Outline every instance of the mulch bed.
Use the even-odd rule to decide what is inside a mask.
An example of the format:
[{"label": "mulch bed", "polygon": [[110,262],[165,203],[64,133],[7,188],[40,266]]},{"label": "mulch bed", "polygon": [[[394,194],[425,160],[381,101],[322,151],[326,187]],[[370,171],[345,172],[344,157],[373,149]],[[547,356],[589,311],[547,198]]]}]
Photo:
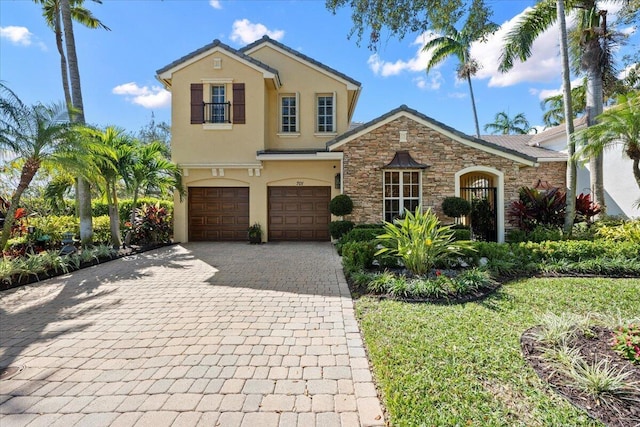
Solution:
[{"label": "mulch bed", "polygon": [[59,270],[51,270],[37,274],[24,275],[21,277],[14,277],[12,281],[4,280],[0,280],[0,292],[10,289],[38,282],[47,279],[71,273],[81,269],[90,267],[124,257],[145,252],[162,247],[173,245],[177,243],[161,243],[161,244],[142,246],[129,246],[123,249],[118,250],[116,254],[110,257],[105,257],[98,259],[100,260],[93,259],[87,262],[83,262],[78,269],[70,268],[68,272],[64,272]]},{"label": "mulch bed", "polygon": [[[570,386],[570,379],[564,374],[556,370],[541,357],[544,347],[534,338],[535,328],[525,331],[521,338],[522,351],[525,359],[533,368],[540,378],[545,382],[556,392],[562,396],[575,406],[585,411],[592,417],[599,420],[608,426],[623,427],[640,427],[640,395],[635,397],[635,401],[615,399],[608,399],[606,404],[599,402],[592,397],[577,389]],[[586,337],[580,334],[576,339],[575,347],[580,349],[580,354],[590,364],[607,358],[617,370],[623,369],[632,373],[628,381],[640,384],[640,365],[633,364],[613,351],[610,345],[612,338],[612,331],[601,327],[593,328],[594,337]]]}]

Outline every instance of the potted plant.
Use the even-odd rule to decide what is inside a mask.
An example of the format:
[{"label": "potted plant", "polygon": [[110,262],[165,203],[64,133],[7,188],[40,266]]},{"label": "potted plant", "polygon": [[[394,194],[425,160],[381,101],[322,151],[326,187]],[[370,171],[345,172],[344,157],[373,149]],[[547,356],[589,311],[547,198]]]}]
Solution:
[{"label": "potted plant", "polygon": [[261,226],[260,224],[256,222],[248,228],[248,232],[249,242],[252,244],[258,244],[262,242],[262,231]]}]

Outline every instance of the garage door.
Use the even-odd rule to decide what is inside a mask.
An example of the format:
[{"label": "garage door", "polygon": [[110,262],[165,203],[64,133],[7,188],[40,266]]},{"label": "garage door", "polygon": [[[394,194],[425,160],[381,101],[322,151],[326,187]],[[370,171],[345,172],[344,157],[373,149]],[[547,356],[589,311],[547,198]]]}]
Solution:
[{"label": "garage door", "polygon": [[246,241],[249,222],[249,187],[189,187],[188,192],[189,228],[189,241]]},{"label": "garage door", "polygon": [[329,206],[331,187],[269,187],[268,191],[269,213],[269,241],[325,241],[330,240],[328,226],[330,219]]}]

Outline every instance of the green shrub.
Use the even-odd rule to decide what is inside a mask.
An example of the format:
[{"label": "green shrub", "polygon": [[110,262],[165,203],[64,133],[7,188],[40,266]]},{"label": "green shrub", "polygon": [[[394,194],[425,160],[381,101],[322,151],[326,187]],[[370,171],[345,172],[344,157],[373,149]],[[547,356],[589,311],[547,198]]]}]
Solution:
[{"label": "green shrub", "polygon": [[471,212],[471,203],[465,199],[460,197],[446,197],[442,203],[442,210],[446,216],[454,218],[458,218],[468,214]]},{"label": "green shrub", "polygon": [[[137,201],[138,209],[144,205],[154,205],[158,204],[161,208],[165,208],[169,215],[173,216],[173,201],[164,199],[148,198],[142,198]],[[118,205],[118,209],[121,223],[129,222],[131,215],[132,199],[120,199]],[[95,217],[109,215],[107,203],[100,201],[92,201],[92,215]]]},{"label": "green shrub", "polygon": [[384,230],[382,227],[368,228],[359,228],[355,227],[347,233],[342,236],[340,240],[343,244],[348,242],[359,241],[371,241],[376,240],[378,235],[384,234]]},{"label": "green shrub", "polygon": [[365,223],[363,224],[358,224],[353,228],[360,229],[374,228],[378,228],[382,229],[384,225],[383,223]]},{"label": "green shrub", "polygon": [[351,213],[353,209],[353,202],[350,197],[344,194],[340,194],[333,198],[330,202],[329,207],[331,214],[338,216],[342,216],[347,215]]},{"label": "green shrub", "polygon": [[131,236],[131,243],[139,245],[145,245],[162,243],[166,243],[170,242],[173,230],[173,226],[170,213],[166,208],[162,207],[158,204],[148,205],[146,204],[136,210],[136,215],[133,223],[130,228]]},{"label": "green shrub", "polygon": [[63,216],[48,215],[48,216],[30,218],[29,224],[39,229],[44,234],[50,236],[52,244],[61,242],[63,233],[71,232],[76,236],[79,232],[79,220],[74,216]]},{"label": "green shrub", "polygon": [[353,229],[354,225],[352,221],[341,220],[339,221],[331,221],[329,224],[329,230],[330,234],[333,239],[340,239],[344,235]]},{"label": "green shrub", "polygon": [[343,245],[342,250],[342,262],[346,270],[351,271],[360,270],[371,267],[376,249],[375,243],[370,241],[366,242],[348,242]]},{"label": "green shrub", "polygon": [[470,240],[471,238],[471,232],[469,229],[465,228],[454,228],[452,229],[453,233],[453,239],[456,241],[461,241]]},{"label": "green shrub", "polygon": [[602,225],[596,224],[597,230],[596,237],[602,239],[610,240],[619,242],[624,241],[632,241],[630,242],[640,243],[640,219],[637,220],[625,222],[619,225],[608,225],[604,224]]},{"label": "green shrub", "polygon": [[108,244],[111,240],[110,224],[110,220],[108,215],[104,216],[93,217],[93,240],[94,244]]},{"label": "green shrub", "polygon": [[383,247],[375,255],[386,254],[398,256],[409,271],[417,275],[422,275],[430,271],[437,261],[461,253],[462,244],[453,241],[453,232],[450,226],[441,226],[437,217],[429,209],[424,213],[419,205],[413,213],[407,210],[404,218],[395,220],[393,224],[386,221],[384,227],[385,233],[379,236],[379,241]]}]

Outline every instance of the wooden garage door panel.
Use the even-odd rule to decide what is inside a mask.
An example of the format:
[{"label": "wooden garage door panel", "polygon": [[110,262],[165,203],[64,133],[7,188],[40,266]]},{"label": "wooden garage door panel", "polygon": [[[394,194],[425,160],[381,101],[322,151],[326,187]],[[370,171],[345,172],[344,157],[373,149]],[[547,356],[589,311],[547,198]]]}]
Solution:
[{"label": "wooden garage door panel", "polygon": [[188,192],[189,240],[194,241],[246,240],[249,221],[249,189],[245,187],[190,187]]},{"label": "wooden garage door panel", "polygon": [[330,219],[328,206],[330,201],[331,187],[269,187],[268,193],[269,213],[269,241],[286,240],[324,241],[329,240],[328,224]]}]

